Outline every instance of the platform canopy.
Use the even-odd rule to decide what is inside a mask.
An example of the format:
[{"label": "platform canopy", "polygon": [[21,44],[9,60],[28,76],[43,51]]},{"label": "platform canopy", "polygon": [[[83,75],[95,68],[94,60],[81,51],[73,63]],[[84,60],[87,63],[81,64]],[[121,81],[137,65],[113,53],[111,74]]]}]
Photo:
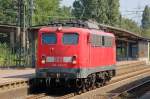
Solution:
[{"label": "platform canopy", "polygon": [[90,21],[73,20],[68,20],[70,21],[66,20],[68,21],[55,21],[48,23],[50,24],[39,26],[35,26],[30,28],[29,30],[33,33],[37,33],[40,28],[47,26],[52,27],[57,26],[61,26],[74,27],[87,28],[94,29],[98,29],[113,33],[115,34],[117,40],[120,40],[132,42],[143,40],[144,41],[150,41],[150,39],[148,38],[143,37],[137,34],[124,29],[110,26],[101,24],[99,24],[96,22],[90,20]]},{"label": "platform canopy", "polygon": [[101,24],[99,24],[99,26],[102,30],[116,34],[115,35],[117,40],[129,41],[133,42],[131,41],[142,41],[140,40],[146,41],[150,41],[150,38],[146,38],[136,33],[132,32],[129,31],[124,29],[110,26]]},{"label": "platform canopy", "polygon": [[9,25],[0,25],[0,33],[7,33],[16,32],[17,28],[17,26]]}]

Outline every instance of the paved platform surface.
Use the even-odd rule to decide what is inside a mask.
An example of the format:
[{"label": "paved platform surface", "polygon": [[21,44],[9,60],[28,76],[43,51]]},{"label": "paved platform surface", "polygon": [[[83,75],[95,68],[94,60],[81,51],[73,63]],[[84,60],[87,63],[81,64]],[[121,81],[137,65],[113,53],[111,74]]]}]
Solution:
[{"label": "paved platform surface", "polygon": [[0,85],[4,85],[5,84],[18,82],[23,81],[28,81],[28,78],[0,78]]},{"label": "paved platform surface", "polygon": [[30,78],[34,77],[35,73],[35,69],[28,68],[30,69],[8,69],[0,70],[0,85],[3,85],[4,84],[13,82],[26,81]]},{"label": "paved platform surface", "polygon": [[35,69],[6,69],[4,70],[0,70],[0,78],[14,78],[14,77],[18,78],[16,77],[20,78],[23,77],[21,78],[25,78],[29,76],[29,77],[35,74]]},{"label": "paved platform surface", "polygon": [[136,60],[132,61],[120,61],[116,63],[117,66],[122,65],[129,64],[133,64],[137,62],[141,62],[139,61]]}]

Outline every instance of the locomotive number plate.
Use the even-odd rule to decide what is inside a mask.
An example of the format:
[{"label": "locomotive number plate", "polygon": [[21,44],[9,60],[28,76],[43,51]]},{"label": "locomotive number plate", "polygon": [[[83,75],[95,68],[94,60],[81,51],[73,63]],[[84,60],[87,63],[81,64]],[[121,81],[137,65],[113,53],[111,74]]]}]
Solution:
[{"label": "locomotive number plate", "polygon": [[54,57],[47,57],[46,60],[46,62],[54,62],[55,61]]},{"label": "locomotive number plate", "polygon": [[56,62],[63,62],[63,58],[61,57],[55,57],[54,60]]},{"label": "locomotive number plate", "polygon": [[63,62],[63,57],[47,57],[46,60],[46,62]]}]

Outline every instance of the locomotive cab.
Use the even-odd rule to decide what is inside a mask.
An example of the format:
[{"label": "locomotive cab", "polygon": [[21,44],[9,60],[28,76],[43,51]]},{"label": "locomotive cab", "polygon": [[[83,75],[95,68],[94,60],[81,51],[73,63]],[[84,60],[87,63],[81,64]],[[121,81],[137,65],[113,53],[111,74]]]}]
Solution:
[{"label": "locomotive cab", "polygon": [[79,60],[80,60],[80,55],[81,51],[80,49],[82,42],[82,35],[81,35],[79,30],[75,31],[77,29],[54,28],[50,28],[48,29],[42,29],[39,31],[38,46],[37,56],[38,56],[37,62],[36,75],[37,78],[61,78],[70,79],[78,78],[80,75],[80,66],[81,64]]}]

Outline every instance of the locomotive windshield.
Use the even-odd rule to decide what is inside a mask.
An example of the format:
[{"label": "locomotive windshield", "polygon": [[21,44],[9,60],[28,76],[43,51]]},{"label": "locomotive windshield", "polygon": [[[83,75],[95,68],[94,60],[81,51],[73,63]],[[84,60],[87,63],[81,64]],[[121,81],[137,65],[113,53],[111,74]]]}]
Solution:
[{"label": "locomotive windshield", "polygon": [[63,36],[63,44],[70,45],[72,45],[70,44],[74,45],[78,44],[79,35],[76,33],[64,33]]},{"label": "locomotive windshield", "polygon": [[42,43],[45,44],[56,44],[57,38],[56,39],[56,34],[54,33],[45,33],[43,34],[42,35]]}]

